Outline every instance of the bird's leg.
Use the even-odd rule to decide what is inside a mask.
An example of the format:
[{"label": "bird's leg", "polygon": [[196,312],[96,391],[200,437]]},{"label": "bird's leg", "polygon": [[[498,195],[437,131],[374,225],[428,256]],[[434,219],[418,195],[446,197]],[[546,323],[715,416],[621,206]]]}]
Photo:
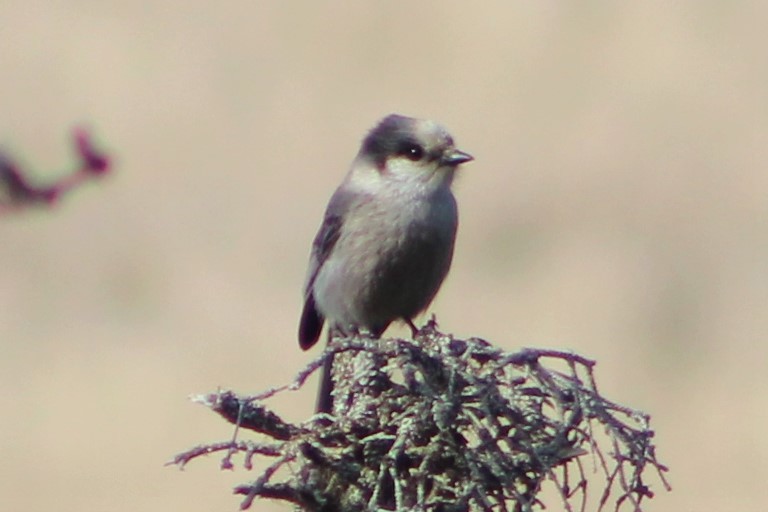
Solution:
[{"label": "bird's leg", "polygon": [[360,335],[360,330],[358,326],[352,325],[348,325],[344,326],[340,325],[335,325],[333,328],[333,338],[340,337],[344,338],[349,337],[354,337]]},{"label": "bird's leg", "polygon": [[404,320],[410,328],[412,332],[412,337],[415,338],[419,331],[419,329],[410,318],[405,318]]}]

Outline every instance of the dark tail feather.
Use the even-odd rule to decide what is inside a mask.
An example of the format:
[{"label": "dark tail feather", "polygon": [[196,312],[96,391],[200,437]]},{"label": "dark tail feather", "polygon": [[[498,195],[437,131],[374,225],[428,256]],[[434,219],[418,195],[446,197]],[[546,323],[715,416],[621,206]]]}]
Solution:
[{"label": "dark tail feather", "polygon": [[302,349],[306,350],[313,346],[318,341],[323,327],[324,319],[317,309],[313,295],[310,291],[305,302],[300,321],[299,330],[299,344]]},{"label": "dark tail feather", "polygon": [[326,413],[331,414],[333,409],[333,382],[331,374],[331,370],[333,363],[333,355],[330,355],[325,362],[322,371],[321,379],[317,401],[316,410],[319,413]]}]

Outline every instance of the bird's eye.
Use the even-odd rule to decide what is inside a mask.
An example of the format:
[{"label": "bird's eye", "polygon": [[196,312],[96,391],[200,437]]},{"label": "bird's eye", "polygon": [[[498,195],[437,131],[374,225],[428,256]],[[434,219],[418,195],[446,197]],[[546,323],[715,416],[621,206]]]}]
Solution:
[{"label": "bird's eye", "polygon": [[409,159],[413,161],[418,161],[423,157],[424,153],[424,149],[420,145],[413,143],[404,143],[398,150],[398,154],[404,156]]}]

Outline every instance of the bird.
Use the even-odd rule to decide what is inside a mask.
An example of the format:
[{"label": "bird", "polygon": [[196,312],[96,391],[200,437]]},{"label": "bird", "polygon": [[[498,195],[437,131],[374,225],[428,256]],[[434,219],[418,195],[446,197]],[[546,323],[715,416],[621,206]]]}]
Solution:
[{"label": "bird", "polygon": [[[364,138],[348,172],[330,199],[320,227],[313,241],[304,287],[304,302],[299,324],[298,340],[301,348],[307,350],[318,341],[325,323],[329,324],[328,339],[335,333],[348,334],[366,332],[375,338],[379,338],[393,321],[404,321],[416,336],[418,330],[412,319],[427,308],[436,295],[450,268],[458,224],[457,204],[451,189],[457,167],[474,159],[471,155],[457,148],[451,135],[437,122],[392,113],[379,121]],[[333,407],[331,369],[333,362],[331,357],[326,359],[316,411],[330,413]]]}]

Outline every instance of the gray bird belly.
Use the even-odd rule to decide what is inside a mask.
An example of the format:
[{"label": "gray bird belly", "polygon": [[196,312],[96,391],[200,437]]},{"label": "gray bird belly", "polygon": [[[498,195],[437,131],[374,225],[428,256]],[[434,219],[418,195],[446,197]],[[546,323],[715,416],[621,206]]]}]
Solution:
[{"label": "gray bird belly", "polygon": [[[439,209],[420,214],[412,212],[389,219],[393,222],[361,222],[359,226],[350,225],[338,241],[333,254],[324,264],[315,282],[314,291],[318,307],[330,322],[345,326],[352,325],[375,329],[400,318],[411,318],[426,308],[434,297],[448,271],[452,257],[456,223],[455,208]],[[398,222],[401,218],[408,219],[408,222]]]},{"label": "gray bird belly", "polygon": [[396,249],[381,259],[374,272],[375,277],[370,284],[367,299],[364,306],[368,315],[390,321],[399,318],[411,318],[426,308],[434,297],[448,270],[452,253],[452,241],[437,233],[422,234],[405,242],[405,249]]}]

